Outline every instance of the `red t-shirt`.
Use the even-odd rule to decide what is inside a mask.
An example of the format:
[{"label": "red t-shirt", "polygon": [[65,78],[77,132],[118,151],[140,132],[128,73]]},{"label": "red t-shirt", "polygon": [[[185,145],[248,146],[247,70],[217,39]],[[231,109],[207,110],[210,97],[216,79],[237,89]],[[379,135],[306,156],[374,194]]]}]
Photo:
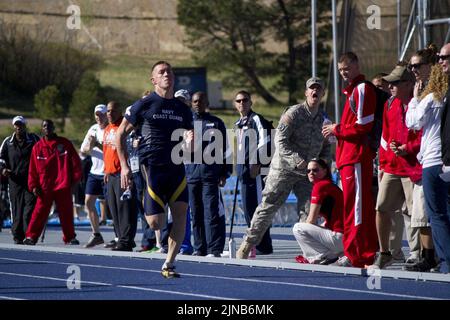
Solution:
[{"label": "red t-shirt", "polygon": [[326,220],[325,227],[335,232],[343,233],[343,194],[341,189],[332,183],[332,181],[328,179],[324,179],[314,184],[311,195],[311,204],[316,204],[321,205],[320,211],[320,215]]}]

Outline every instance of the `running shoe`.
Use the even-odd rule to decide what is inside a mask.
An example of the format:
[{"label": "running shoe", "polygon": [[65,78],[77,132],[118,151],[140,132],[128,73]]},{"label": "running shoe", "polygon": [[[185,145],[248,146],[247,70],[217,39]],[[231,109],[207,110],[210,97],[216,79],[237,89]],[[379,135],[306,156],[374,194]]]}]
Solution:
[{"label": "running shoe", "polygon": [[378,251],[377,256],[373,264],[367,267],[369,269],[384,269],[394,263],[394,259],[392,255],[390,253],[388,254],[382,254],[380,251],[379,253]]},{"label": "running shoe", "polygon": [[180,274],[175,271],[175,266],[171,266],[173,267],[166,267],[162,269],[161,273],[163,277],[168,279],[171,278],[179,278],[180,276]]},{"label": "running shoe", "polygon": [[310,263],[306,258],[301,255],[300,255],[296,257],[295,256],[295,260],[299,263],[304,264],[308,264]]},{"label": "running shoe", "polygon": [[23,242],[24,245],[34,245],[36,244],[36,240],[35,240],[31,238],[26,238]]},{"label": "running shoe", "polygon": [[100,235],[91,234],[91,235],[88,241],[84,246],[86,248],[90,248],[100,244],[103,244],[104,242],[104,240],[102,236]]},{"label": "running shoe", "polygon": [[335,266],[346,267],[352,267],[352,265],[350,260],[347,256],[343,255],[345,256],[340,257],[337,261],[329,265]]}]

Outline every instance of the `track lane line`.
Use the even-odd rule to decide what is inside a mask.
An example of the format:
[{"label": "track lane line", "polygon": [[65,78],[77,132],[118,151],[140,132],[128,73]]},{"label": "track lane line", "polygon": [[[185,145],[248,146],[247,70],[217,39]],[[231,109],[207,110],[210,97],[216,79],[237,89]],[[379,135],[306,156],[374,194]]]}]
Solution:
[{"label": "track lane line", "polygon": [[[447,300],[444,298],[440,298],[423,296],[400,294],[385,292],[380,292],[372,290],[367,290],[344,288],[306,284],[293,283],[274,281],[266,280],[250,279],[236,278],[212,275],[202,275],[187,273],[182,273],[183,276],[187,276],[203,278],[209,278],[236,281],[242,282],[261,283],[279,285],[320,289],[339,291],[377,295],[413,299],[438,300]],[[75,264],[79,266],[108,269],[155,273],[160,273],[160,270],[152,270],[135,268],[119,267],[115,267],[100,265],[86,264],[62,262],[45,260],[31,260],[11,258],[0,258],[1,260],[5,260],[27,262],[34,262],[54,264],[69,265]]]},{"label": "track lane line", "polygon": [[0,300],[28,300],[26,299],[18,298],[14,297],[2,296],[0,296]]},{"label": "track lane line", "polygon": [[[178,291],[172,291],[156,289],[136,287],[134,286],[130,286],[116,285],[109,283],[86,281],[79,280],[80,285],[85,284],[91,284],[121,288],[126,288],[126,289],[150,291],[154,292],[179,295],[190,296],[200,298],[205,298],[223,300],[238,300],[233,298],[217,296],[200,294],[180,292]],[[7,275],[12,276],[32,278],[48,280],[59,281],[67,282],[68,279],[64,278],[57,278],[53,277],[32,275],[28,274],[24,274],[5,272],[0,271],[0,275]]]}]

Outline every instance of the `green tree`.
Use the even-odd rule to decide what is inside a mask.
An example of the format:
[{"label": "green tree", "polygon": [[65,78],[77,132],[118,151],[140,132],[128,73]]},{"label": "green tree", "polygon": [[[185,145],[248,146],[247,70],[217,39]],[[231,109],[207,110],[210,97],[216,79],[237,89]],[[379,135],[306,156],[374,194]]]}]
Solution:
[{"label": "green tree", "polygon": [[92,122],[93,109],[97,104],[104,103],[105,98],[99,81],[93,73],[87,72],[82,77],[78,87],[74,92],[69,108],[69,115],[74,128],[83,131],[88,129]]},{"label": "green tree", "polygon": [[268,14],[263,4],[254,1],[234,0],[223,1],[219,0],[179,0],[177,8],[178,14],[178,22],[186,28],[189,42],[188,46],[194,51],[194,59],[211,69],[225,75],[223,80],[226,85],[234,87],[245,85],[250,85],[267,103],[279,103],[276,99],[262,83],[261,78],[267,75],[267,71],[271,69],[273,55],[262,47],[265,41],[264,34],[268,21]]},{"label": "green tree", "polygon": [[[299,90],[309,77],[311,77],[311,65],[312,61],[311,52],[311,0],[277,0],[272,2],[268,9],[275,40],[286,44],[287,52],[277,55],[275,64],[282,72],[278,82],[271,89],[276,91],[283,90],[287,90],[289,95],[289,102],[294,103],[300,98],[304,98],[303,94],[303,90]],[[331,19],[328,13],[331,7],[331,2],[327,0],[317,1],[317,29],[316,33],[317,57],[317,75],[323,77],[327,75],[328,69],[330,49],[326,41],[331,39]]]},{"label": "green tree", "polygon": [[[279,103],[277,99],[270,92],[288,92],[289,102],[294,103],[296,99],[304,96],[299,83],[303,83],[311,75],[311,37],[310,0],[283,0],[263,1],[233,0],[228,1],[212,0],[178,0],[178,22],[185,27],[188,37],[188,46],[194,51],[193,56],[200,63],[215,71],[223,72],[225,85],[233,87],[249,85],[269,104]],[[317,46],[318,58],[318,76],[326,76],[329,51],[325,41],[331,38],[329,17],[322,13],[318,18]],[[331,6],[329,1],[318,1],[317,12],[328,12]],[[267,44],[271,39],[279,45],[278,50],[268,51]],[[275,79],[275,84],[269,87],[263,85],[263,78]]]},{"label": "green tree", "polygon": [[60,93],[58,89],[55,85],[50,85],[42,89],[34,96],[35,116],[41,119],[50,119],[54,121],[56,127],[62,132],[64,132],[65,120],[64,115],[64,111],[61,102],[61,97]]}]

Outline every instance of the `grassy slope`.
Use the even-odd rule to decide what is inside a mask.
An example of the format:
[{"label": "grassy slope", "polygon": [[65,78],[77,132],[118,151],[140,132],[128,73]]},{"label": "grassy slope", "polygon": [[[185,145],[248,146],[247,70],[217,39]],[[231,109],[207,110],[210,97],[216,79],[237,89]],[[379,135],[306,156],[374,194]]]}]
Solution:
[{"label": "grassy slope", "polygon": [[[151,84],[149,78],[150,69],[153,63],[160,59],[160,57],[144,56],[132,56],[119,55],[106,57],[104,62],[97,72],[97,76],[102,86],[105,90],[105,94],[108,100],[116,100],[124,106],[128,106],[140,97],[145,90],[151,89]],[[0,93],[0,119],[10,119],[16,115],[21,114],[29,118],[33,116],[33,98],[25,96],[3,89]],[[269,119],[274,121],[274,126],[278,124],[279,117],[285,106],[266,106],[260,98],[254,96],[254,110]],[[234,123],[238,117],[238,113],[232,108],[219,110],[215,109],[211,112],[222,118],[228,128],[232,128]],[[80,144],[84,136],[85,132],[81,132],[71,126],[70,121],[67,122],[65,132],[62,134],[73,140],[76,146]],[[172,56],[174,57],[166,56],[163,58],[172,63],[174,67],[179,67],[194,66],[188,57]],[[0,129],[0,140],[11,133],[11,127],[2,125]],[[224,89],[223,94],[224,99],[231,101],[233,97],[233,92],[238,91],[233,89]],[[29,126],[31,131],[35,132],[39,132],[39,125]],[[209,78],[216,79],[215,75],[209,75]]]}]

